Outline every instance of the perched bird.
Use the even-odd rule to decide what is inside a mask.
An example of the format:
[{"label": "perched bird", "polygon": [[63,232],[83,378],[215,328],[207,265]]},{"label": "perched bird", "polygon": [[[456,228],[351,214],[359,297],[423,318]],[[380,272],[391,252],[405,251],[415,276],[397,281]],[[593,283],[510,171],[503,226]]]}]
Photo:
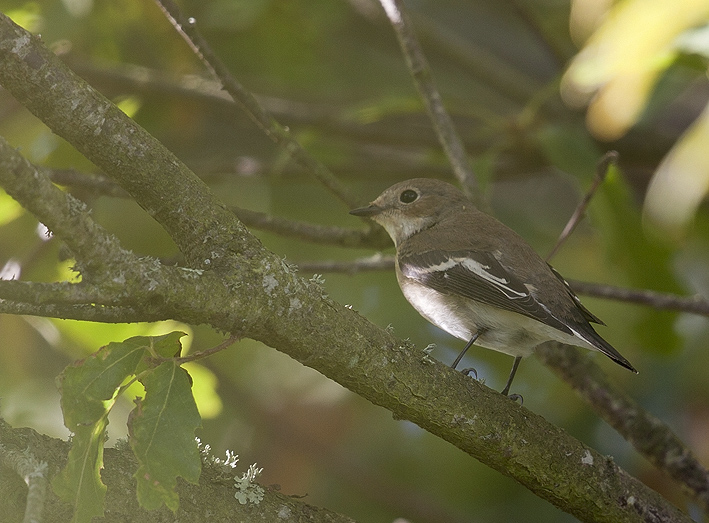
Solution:
[{"label": "perched bird", "polygon": [[552,340],[601,352],[623,367],[638,372],[619,352],[595,332],[589,322],[604,323],[584,307],[563,278],[533,250],[523,238],[494,218],[476,209],[463,193],[450,184],[434,179],[418,178],[396,184],[387,189],[368,206],[352,210],[350,214],[371,218],[386,230],[396,246],[396,276],[403,294],[415,309],[430,322],[456,337],[469,342],[453,363],[454,369],[472,344],[499,351],[515,357],[511,373],[502,394],[507,395],[521,358],[532,353],[539,344]]}]

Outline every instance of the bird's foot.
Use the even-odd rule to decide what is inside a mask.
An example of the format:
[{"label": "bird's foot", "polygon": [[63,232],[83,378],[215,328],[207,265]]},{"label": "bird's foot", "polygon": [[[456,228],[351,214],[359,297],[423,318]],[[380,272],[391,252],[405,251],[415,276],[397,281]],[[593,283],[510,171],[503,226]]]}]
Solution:
[{"label": "bird's foot", "polygon": [[509,399],[515,402],[518,400],[520,405],[523,405],[523,396],[519,394],[512,394],[508,396]]},{"label": "bird's foot", "polygon": [[463,375],[470,376],[471,372],[474,376],[474,379],[478,379],[478,374],[476,369],[471,367],[469,368],[465,368],[460,371]]}]

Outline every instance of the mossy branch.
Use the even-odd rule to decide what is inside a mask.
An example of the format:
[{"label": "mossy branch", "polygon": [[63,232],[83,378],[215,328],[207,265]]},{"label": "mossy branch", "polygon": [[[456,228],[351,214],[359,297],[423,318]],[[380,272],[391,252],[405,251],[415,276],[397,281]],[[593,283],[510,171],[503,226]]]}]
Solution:
[{"label": "mossy branch", "polygon": [[[135,494],[135,482],[133,475],[137,467],[136,459],[127,443],[105,450],[105,467],[102,473],[102,479],[108,486],[105,517],[100,520],[109,523],[123,523],[129,521],[138,521],[146,523],[160,523],[179,520],[184,521],[205,521],[205,512],[210,514],[209,521],[280,521],[284,516],[287,521],[306,521],[316,523],[353,523],[352,519],[325,509],[312,506],[294,497],[285,495],[267,486],[263,486],[264,498],[258,503],[240,503],[235,496],[234,477],[237,473],[225,470],[212,460],[205,460],[200,484],[196,485],[183,481],[178,481],[177,490],[183,502],[175,515],[166,506],[152,512],[139,507]],[[0,467],[11,465],[14,472],[0,473],[0,493],[21,492],[26,471],[14,465],[25,455],[25,461],[43,460],[45,470],[50,476],[58,471],[67,459],[70,443],[39,434],[31,429],[13,429],[0,418]],[[23,521],[41,521],[45,523],[64,523],[71,520],[71,506],[61,500],[48,488],[41,502],[33,505],[44,517],[29,519]],[[24,503],[23,496],[19,494],[15,496],[5,495],[0,500],[4,521],[20,520]]]}]

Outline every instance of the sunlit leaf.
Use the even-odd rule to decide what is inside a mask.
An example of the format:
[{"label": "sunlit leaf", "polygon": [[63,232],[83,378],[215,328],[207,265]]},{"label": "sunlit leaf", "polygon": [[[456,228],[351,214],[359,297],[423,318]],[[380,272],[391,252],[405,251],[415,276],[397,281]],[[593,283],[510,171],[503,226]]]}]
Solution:
[{"label": "sunlit leaf", "polygon": [[209,419],[217,417],[221,412],[223,407],[221,399],[217,391],[218,380],[214,373],[207,368],[196,363],[186,363],[183,366],[193,379],[193,393],[200,415],[204,419]]},{"label": "sunlit leaf", "polygon": [[175,331],[164,335],[156,336],[141,336],[129,339],[135,343],[144,344],[146,348],[145,357],[136,368],[136,374],[139,374],[148,369],[156,365],[150,358],[165,358],[180,357],[182,350],[182,345],[179,340],[186,334],[183,332]]},{"label": "sunlit leaf", "polygon": [[659,76],[672,62],[678,51],[678,35],[707,20],[709,16],[709,4],[704,0],[629,0],[624,2],[617,2],[602,19],[601,24],[572,62],[565,75],[562,84],[562,92],[566,100],[573,105],[581,105],[591,99],[588,117],[589,127],[595,135],[605,140],[618,139],[636,122],[647,102]]},{"label": "sunlit leaf", "polygon": [[675,236],[679,235],[694,215],[697,208],[709,190],[709,152],[706,147],[709,142],[709,104],[700,116],[684,134],[659,166],[649,186],[644,209],[645,216],[654,224],[659,226],[667,232]]},{"label": "sunlit leaf", "polygon": [[183,332],[175,331],[164,335],[150,337],[153,350],[160,356],[166,358],[181,356],[182,346],[180,339],[187,334]]}]

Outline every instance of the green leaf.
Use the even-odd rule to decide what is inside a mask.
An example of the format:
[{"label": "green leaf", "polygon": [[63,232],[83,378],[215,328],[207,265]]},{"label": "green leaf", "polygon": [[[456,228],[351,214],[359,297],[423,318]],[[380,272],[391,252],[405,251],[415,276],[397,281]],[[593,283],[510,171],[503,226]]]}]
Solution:
[{"label": "green leaf", "polygon": [[186,333],[178,331],[174,331],[164,335],[150,337],[149,339],[152,344],[152,349],[158,356],[166,358],[178,357],[181,355],[182,345],[180,339],[186,335]]},{"label": "green leaf", "polygon": [[146,351],[146,343],[138,338],[132,338],[121,343],[111,343],[85,359],[68,366],[58,378],[59,386],[62,397],[61,403],[65,424],[70,431],[76,432],[78,427],[95,423],[107,413],[104,402],[113,398],[118,388],[127,377],[132,375]]},{"label": "green leaf", "polygon": [[58,496],[74,506],[73,522],[89,522],[94,515],[102,516],[106,486],[101,482],[100,471],[103,465],[103,447],[108,413],[114,404],[117,391],[123,381],[131,375],[145,352],[145,345],[124,342],[109,344],[87,358],[68,366],[58,378],[59,387],[62,395],[61,403],[65,425],[73,434],[72,445],[65,468],[58,474],[53,482],[54,489]]},{"label": "green leaf", "polygon": [[78,427],[72,440],[72,445],[65,468],[53,479],[52,485],[56,494],[63,500],[72,504],[74,508],[72,523],[89,523],[94,516],[104,516],[104,501],[107,488],[101,481],[100,472],[103,462],[103,447],[105,439],[105,430],[108,422],[106,417],[102,417],[96,424]]},{"label": "green leaf", "polygon": [[148,360],[148,358],[169,358],[181,356],[182,346],[180,339],[187,334],[180,331],[174,331],[164,335],[148,337],[141,336],[132,338],[125,341],[138,344],[143,343],[147,349],[144,359],[140,363],[136,370],[137,375],[148,369],[156,365]]},{"label": "green leaf", "polygon": [[[178,501],[174,488],[178,474],[193,482],[198,481],[201,466],[193,432],[200,422],[191,392],[188,374],[172,361],[157,366],[149,359],[172,357],[180,354],[182,332],[173,332],[162,336],[150,337],[141,336],[130,338],[120,343],[111,343],[90,356],[67,367],[58,379],[65,424],[74,434],[67,464],[53,482],[56,494],[74,506],[74,522],[89,522],[93,516],[102,516],[106,487],[101,481],[100,472],[103,465],[103,449],[108,413],[113,406],[122,383],[138,372],[145,372],[141,380],[146,389],[146,401],[139,403],[131,418],[131,434],[136,433],[134,449],[141,465],[138,473],[142,478],[150,480],[148,485],[138,482],[139,499],[146,499],[144,506],[158,507],[164,502],[175,511]],[[164,455],[172,455],[171,448],[188,449],[174,454],[180,466],[165,460]],[[175,420],[181,425],[176,428],[169,424]]]},{"label": "green leaf", "polygon": [[140,464],[136,475],[139,504],[147,509],[157,509],[164,503],[173,511],[177,511],[179,500],[175,489],[177,475],[193,483],[197,483],[201,470],[201,462],[194,432],[201,422],[191,390],[189,374],[173,361],[166,361],[140,378],[146,390],[145,400],[136,400],[136,408],[131,412],[128,423],[131,446]]}]

